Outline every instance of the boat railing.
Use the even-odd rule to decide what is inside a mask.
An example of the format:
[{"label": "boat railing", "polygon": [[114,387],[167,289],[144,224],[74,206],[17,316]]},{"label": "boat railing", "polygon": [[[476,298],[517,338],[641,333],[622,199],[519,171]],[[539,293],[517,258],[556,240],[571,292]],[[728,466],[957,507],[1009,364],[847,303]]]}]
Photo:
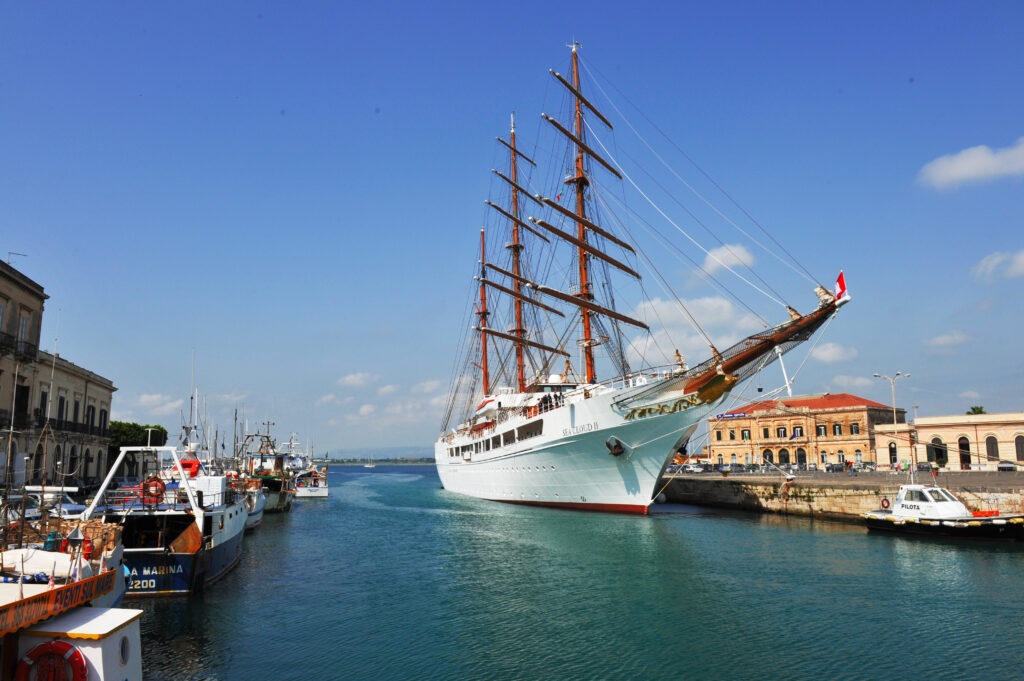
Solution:
[{"label": "boat railing", "polygon": [[[167,487],[161,495],[146,495],[136,488],[132,488],[121,490],[108,490],[104,493],[103,505],[106,509],[121,512],[152,510],[165,511],[169,510],[178,511],[190,510],[191,506],[185,489],[181,487]],[[232,502],[237,494],[236,490],[231,490],[225,494],[205,494],[201,491],[196,491],[197,501],[204,509]]]}]

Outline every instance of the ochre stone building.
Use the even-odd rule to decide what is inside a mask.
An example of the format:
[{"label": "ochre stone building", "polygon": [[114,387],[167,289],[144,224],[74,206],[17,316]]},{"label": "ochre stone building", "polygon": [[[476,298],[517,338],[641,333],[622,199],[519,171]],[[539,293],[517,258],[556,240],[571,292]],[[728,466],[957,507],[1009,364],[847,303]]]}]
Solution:
[{"label": "ochre stone building", "polygon": [[795,464],[802,467],[822,469],[827,464],[851,462],[869,462],[889,465],[889,460],[875,461],[875,426],[882,423],[905,422],[905,410],[889,406],[846,393],[831,394],[827,393],[774,399],[757,402],[710,419],[710,441],[707,449],[713,464]]}]

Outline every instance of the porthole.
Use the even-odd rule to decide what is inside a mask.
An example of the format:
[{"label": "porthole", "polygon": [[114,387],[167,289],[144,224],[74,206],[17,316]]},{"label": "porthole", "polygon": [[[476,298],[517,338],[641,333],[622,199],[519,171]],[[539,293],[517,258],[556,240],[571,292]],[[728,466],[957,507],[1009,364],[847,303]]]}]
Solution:
[{"label": "porthole", "polygon": [[130,659],[131,653],[130,641],[128,636],[122,636],[120,642],[119,648],[120,662],[122,666],[127,665]]}]

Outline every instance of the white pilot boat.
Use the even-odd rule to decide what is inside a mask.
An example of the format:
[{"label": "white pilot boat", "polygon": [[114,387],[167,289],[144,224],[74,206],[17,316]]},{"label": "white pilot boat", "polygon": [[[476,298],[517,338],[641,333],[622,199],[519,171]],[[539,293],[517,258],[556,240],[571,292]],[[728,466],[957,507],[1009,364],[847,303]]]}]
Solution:
[{"label": "white pilot boat", "polygon": [[1024,539],[1024,514],[1002,515],[997,511],[971,511],[947,489],[935,486],[927,486],[919,484],[900,485],[895,501],[890,503],[887,497],[882,499],[882,508],[864,513],[862,517],[869,529],[907,534],[942,536],[959,538],[1004,540],[1015,541]]}]

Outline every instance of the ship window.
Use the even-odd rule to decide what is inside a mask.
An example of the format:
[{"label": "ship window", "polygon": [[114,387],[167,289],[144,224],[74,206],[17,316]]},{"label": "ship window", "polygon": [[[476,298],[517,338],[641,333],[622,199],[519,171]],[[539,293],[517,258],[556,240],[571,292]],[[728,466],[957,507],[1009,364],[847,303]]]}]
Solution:
[{"label": "ship window", "polygon": [[497,448],[501,447],[501,435],[495,436],[491,438],[491,444],[492,448]]},{"label": "ship window", "polygon": [[529,423],[517,429],[517,437],[519,441],[532,437],[541,435],[543,431],[543,418],[534,422]]},{"label": "ship window", "polygon": [[942,502],[946,501],[938,490],[932,490],[926,491],[926,496],[928,496],[931,501],[936,502]]},{"label": "ship window", "polygon": [[908,490],[905,497],[905,501],[909,501],[926,502],[930,501],[923,493],[921,490],[911,489],[913,490]]},{"label": "ship window", "polygon": [[998,460],[998,442],[996,436],[988,436],[986,439],[986,453],[988,460]]},{"label": "ship window", "polygon": [[515,442],[515,430],[510,430],[503,434],[503,444],[507,445],[511,444]]}]

